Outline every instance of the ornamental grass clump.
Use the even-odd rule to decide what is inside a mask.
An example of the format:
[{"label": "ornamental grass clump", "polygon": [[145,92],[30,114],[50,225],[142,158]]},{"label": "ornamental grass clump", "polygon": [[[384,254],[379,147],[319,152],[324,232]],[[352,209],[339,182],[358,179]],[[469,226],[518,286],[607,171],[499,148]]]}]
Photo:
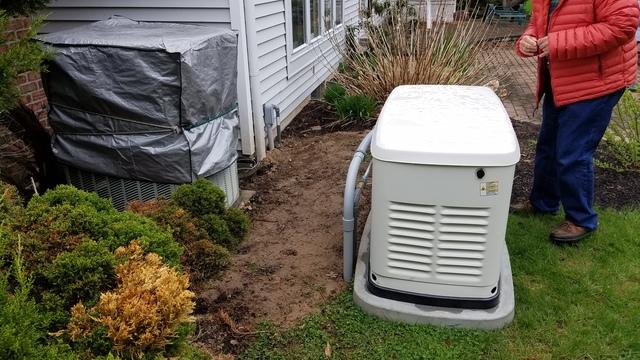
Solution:
[{"label": "ornamental grass clump", "polygon": [[188,290],[189,284],[189,276],[179,274],[176,270],[163,264],[161,257],[153,253],[145,254],[139,243],[135,241],[128,246],[117,249],[114,255],[127,260],[116,268],[117,282],[116,288],[101,295],[97,305],[88,310],[81,302],[71,309],[71,320],[67,328],[71,341],[79,341],[91,335],[98,329],[106,329],[105,335],[113,345],[113,349],[118,355],[140,358],[146,354],[162,354],[167,346],[182,340],[179,336],[180,328],[193,322],[194,293]]},{"label": "ornamental grass clump", "polygon": [[425,18],[427,4],[423,1],[414,6],[405,1],[389,2],[382,10],[382,21],[378,23],[369,19],[362,21],[361,28],[368,43],[364,49],[358,50],[351,46],[345,46],[341,38],[336,35],[332,40],[333,48],[342,55],[343,67],[344,71],[333,71],[334,80],[344,86],[348,93],[368,96],[379,102],[384,102],[394,88],[401,85],[423,84],[472,85],[483,85],[489,82],[489,77],[496,72],[490,70],[494,64],[484,55],[494,53],[499,42],[486,43],[482,41],[487,37],[488,28],[480,22],[472,21],[454,20],[452,24],[434,19],[430,29]]}]

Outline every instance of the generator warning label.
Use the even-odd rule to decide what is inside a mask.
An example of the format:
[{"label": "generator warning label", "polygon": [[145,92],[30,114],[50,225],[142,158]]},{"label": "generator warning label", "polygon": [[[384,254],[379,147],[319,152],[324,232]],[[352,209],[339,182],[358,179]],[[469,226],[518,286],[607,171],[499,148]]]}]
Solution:
[{"label": "generator warning label", "polygon": [[491,182],[482,182],[480,186],[480,190],[481,196],[493,196],[498,195],[499,191],[499,182],[495,181]]}]

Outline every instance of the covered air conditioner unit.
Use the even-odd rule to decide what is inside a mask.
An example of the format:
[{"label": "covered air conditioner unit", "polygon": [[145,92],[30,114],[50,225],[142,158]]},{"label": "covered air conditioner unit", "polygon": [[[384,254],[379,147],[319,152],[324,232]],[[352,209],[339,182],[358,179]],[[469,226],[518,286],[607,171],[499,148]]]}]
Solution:
[{"label": "covered air conditioner unit", "polygon": [[[408,303],[417,320],[422,315],[427,323],[434,309],[445,308],[454,309],[448,315],[456,327],[456,315],[472,309],[495,309],[500,306],[500,299],[513,298],[510,269],[505,243],[505,238],[514,170],[520,156],[519,145],[507,113],[499,98],[489,88],[458,86],[402,86],[395,89],[389,97],[380,115],[371,143],[372,165],[372,208],[361,246],[356,279],[356,301],[376,314],[384,317]],[[400,317],[386,316],[399,320],[411,319],[406,313]],[[509,282],[507,292],[501,296],[502,285]],[[500,325],[513,314],[502,314]],[[489,310],[487,319],[496,314],[495,310]],[[366,281],[366,288],[358,287],[360,281]],[[479,314],[467,313],[472,318]]]},{"label": "covered air conditioner unit", "polygon": [[237,99],[237,34],[232,31],[193,25],[141,22],[119,17],[42,36],[41,40],[54,54],[44,78],[50,105],[49,120],[54,131],[53,150],[57,158],[66,168],[67,179],[76,186],[108,195],[120,209],[123,201],[145,200],[152,194],[165,194],[180,184],[189,183],[199,178],[212,179],[231,176],[233,189],[227,192],[228,202],[233,204],[238,194],[236,169],[238,138]]}]

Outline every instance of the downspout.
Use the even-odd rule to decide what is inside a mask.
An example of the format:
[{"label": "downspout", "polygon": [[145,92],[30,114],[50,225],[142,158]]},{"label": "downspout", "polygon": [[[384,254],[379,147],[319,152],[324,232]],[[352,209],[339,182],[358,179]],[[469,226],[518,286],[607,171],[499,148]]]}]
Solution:
[{"label": "downspout", "polygon": [[244,5],[245,31],[249,72],[250,90],[253,115],[253,124],[255,137],[256,155],[256,160],[260,161],[266,157],[265,136],[265,129],[263,109],[262,96],[260,89],[260,82],[258,76],[258,59],[257,48],[258,50],[255,10],[254,0],[242,0]]},{"label": "downspout", "polygon": [[251,106],[251,87],[249,81],[249,75],[248,58],[246,40],[246,32],[244,10],[244,5],[240,2],[232,1],[229,3],[231,18],[231,29],[238,32],[238,110],[240,122],[240,132],[243,155],[253,155],[256,153],[255,140],[253,125],[253,112]]}]

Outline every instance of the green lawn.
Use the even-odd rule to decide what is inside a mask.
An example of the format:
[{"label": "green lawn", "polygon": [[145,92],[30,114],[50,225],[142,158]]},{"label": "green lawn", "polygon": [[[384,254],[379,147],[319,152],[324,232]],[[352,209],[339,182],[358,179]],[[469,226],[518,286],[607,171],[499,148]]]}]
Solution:
[{"label": "green lawn", "polygon": [[249,359],[324,359],[326,343],[330,344],[331,358],[338,359],[618,359],[640,359],[640,211],[601,211],[601,230],[578,247],[557,247],[547,241],[548,230],[562,219],[558,217],[535,218],[513,215],[509,221],[508,241],[513,269],[516,295],[516,313],[514,322],[503,331],[487,332],[405,325],[380,321],[363,313],[353,303],[350,292],[342,294],[324,307],[319,315],[312,316],[294,329],[283,331],[267,324],[262,327],[265,331],[242,357]]}]

